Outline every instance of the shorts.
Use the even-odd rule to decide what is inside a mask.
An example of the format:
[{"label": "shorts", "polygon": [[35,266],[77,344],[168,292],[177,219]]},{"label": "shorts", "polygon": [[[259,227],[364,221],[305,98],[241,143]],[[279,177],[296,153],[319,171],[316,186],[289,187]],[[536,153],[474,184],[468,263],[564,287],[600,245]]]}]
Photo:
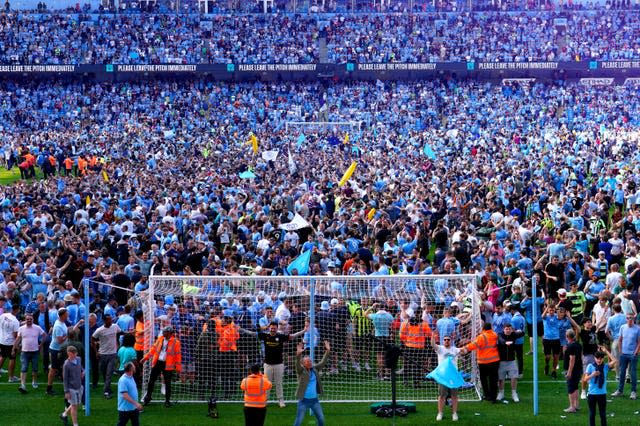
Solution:
[{"label": "shorts", "polygon": [[581,378],[582,374],[575,374],[570,377],[566,380],[567,386],[567,392],[570,394],[578,390],[580,386]]},{"label": "shorts", "polygon": [[69,391],[70,397],[67,401],[72,405],[78,405],[82,404],[83,388],[81,385],[80,389],[70,389]]},{"label": "shorts", "polygon": [[543,339],[543,345],[544,355],[558,355],[561,353],[562,347],[559,339],[555,339],[551,340]]},{"label": "shorts", "polygon": [[56,350],[50,349],[50,368],[53,369],[58,370],[62,369],[63,362],[64,360],[64,356],[60,354],[60,350]]},{"label": "shorts", "polygon": [[21,366],[21,373],[26,373],[30,362],[32,365],[32,372],[37,374],[38,368],[39,351],[27,352],[22,351],[20,356]]},{"label": "shorts", "polygon": [[374,349],[376,353],[384,353],[386,350],[386,346],[391,344],[392,346],[393,342],[389,336],[379,336],[381,337],[376,337],[374,341]]},{"label": "shorts", "polygon": [[[538,322],[537,332],[537,336],[540,337],[544,336],[543,335],[544,330],[543,329],[543,324],[542,322]],[[527,324],[526,326],[527,330],[527,334],[529,337],[533,337],[533,325],[528,323]]]},{"label": "shorts", "polygon": [[449,396],[452,397],[457,397],[458,395],[458,389],[452,389],[442,385],[438,385],[439,396],[445,398]]},{"label": "shorts", "polygon": [[13,345],[4,345],[0,344],[0,356],[5,359],[15,360],[16,358],[15,353],[11,352],[13,351]]},{"label": "shorts", "polygon": [[598,343],[601,345],[609,345],[609,340],[606,334],[605,330],[600,330],[596,332],[597,338]]},{"label": "shorts", "polygon": [[514,359],[514,361],[500,361],[498,373],[499,380],[504,380],[507,378],[511,379],[518,378],[519,374],[517,363]]},{"label": "shorts", "polygon": [[595,359],[594,354],[584,354],[582,359],[583,361],[583,366],[587,366],[587,365],[595,363]]}]

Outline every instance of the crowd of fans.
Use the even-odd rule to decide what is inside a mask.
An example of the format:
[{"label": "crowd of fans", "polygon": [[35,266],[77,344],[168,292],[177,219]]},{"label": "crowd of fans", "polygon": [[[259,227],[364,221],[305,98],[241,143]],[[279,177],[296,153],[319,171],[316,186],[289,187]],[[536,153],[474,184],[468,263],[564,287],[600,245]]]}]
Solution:
[{"label": "crowd of fans", "polygon": [[322,17],[294,15],[213,15],[209,16],[162,14],[141,15],[39,14],[8,13],[0,16],[0,29],[4,35],[0,43],[0,64],[64,64],[105,63],[128,64],[189,63],[312,63],[320,61],[320,38],[326,34],[327,60],[332,63],[355,62],[404,62],[501,61],[506,62],[604,60],[637,60],[640,56],[637,12],[600,10],[567,13],[539,12],[501,13],[488,12],[458,13],[355,15],[327,15]]},{"label": "crowd of fans", "polygon": [[[367,276],[476,273],[484,318],[491,322],[505,299],[516,305],[525,299],[532,275],[538,274],[545,297],[562,301],[564,289],[572,297],[582,290],[591,304],[574,313],[587,317],[596,300],[634,309],[640,284],[637,236],[640,231],[639,155],[634,148],[640,124],[634,87],[590,87],[562,81],[528,86],[454,81],[315,83],[217,83],[194,80],[130,83],[3,82],[0,86],[0,143],[6,168],[19,167],[25,178],[4,189],[0,203],[0,309],[19,316],[41,311],[35,322],[49,333],[59,307],[67,306],[70,326],[79,322],[84,309],[96,314],[90,326],[99,327],[108,311],[124,331],[133,330],[136,305],[129,304],[130,295],[146,290],[149,275],[269,276],[296,273],[286,269],[303,251],[311,250],[309,275]],[[185,370],[179,380],[195,382],[197,344],[208,309],[224,327],[234,323],[254,332],[258,321],[284,305],[303,325],[307,308],[268,286],[260,293],[229,295],[221,288],[204,302],[158,299],[156,326],[173,325],[183,346]],[[420,298],[387,289],[346,294],[333,284],[317,311],[345,310],[355,299],[364,312],[375,299],[402,320],[411,321],[404,300],[414,305],[412,312],[422,318]],[[375,358],[356,348],[330,365],[330,373],[351,361],[353,371],[372,366]],[[228,369],[214,378],[223,395],[233,399],[239,372]],[[292,221],[296,213],[313,225],[297,231],[281,232],[278,225]],[[285,125],[294,121],[360,122],[356,127]],[[357,168],[347,185],[337,186],[340,176],[355,159]],[[419,388],[422,371],[409,368],[405,380]],[[244,322],[243,307],[253,307],[254,323]],[[89,285],[92,299],[83,305],[79,291]],[[263,152],[278,150],[276,159],[262,159]],[[385,370],[378,368],[378,378],[385,379]]]}]

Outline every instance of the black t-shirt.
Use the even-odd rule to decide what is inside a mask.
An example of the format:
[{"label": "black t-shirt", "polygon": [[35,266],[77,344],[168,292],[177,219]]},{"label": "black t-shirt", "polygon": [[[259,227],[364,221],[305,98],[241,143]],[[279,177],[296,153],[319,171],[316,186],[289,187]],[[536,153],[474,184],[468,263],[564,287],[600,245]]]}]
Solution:
[{"label": "black t-shirt", "polygon": [[582,348],[580,344],[576,342],[573,342],[568,345],[564,353],[564,370],[567,371],[569,367],[570,361],[570,356],[574,354],[575,358],[574,367],[572,371],[572,377],[580,376],[583,371],[582,356]]},{"label": "black t-shirt", "polygon": [[289,340],[289,335],[280,333],[276,333],[274,336],[269,333],[258,332],[258,339],[264,342],[265,352],[265,363],[271,365],[283,364],[283,353],[284,343]]},{"label": "black t-shirt", "polygon": [[597,339],[595,327],[590,330],[582,329],[580,332],[580,340],[582,344],[583,350],[583,355],[592,355],[596,352],[598,347],[597,343]]}]

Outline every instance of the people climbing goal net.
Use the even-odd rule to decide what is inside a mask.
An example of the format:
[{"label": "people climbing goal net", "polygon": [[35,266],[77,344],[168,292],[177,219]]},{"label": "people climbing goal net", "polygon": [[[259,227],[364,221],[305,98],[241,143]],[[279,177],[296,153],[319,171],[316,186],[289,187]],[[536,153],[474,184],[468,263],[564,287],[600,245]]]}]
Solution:
[{"label": "people climbing goal net", "polygon": [[[438,386],[425,375],[437,367],[437,357],[432,347],[430,333],[439,344],[439,330],[452,334],[455,345],[460,346],[475,338],[482,327],[476,275],[442,275],[426,276],[406,275],[382,276],[263,277],[199,276],[151,276],[148,290],[139,293],[138,300],[145,317],[145,347],[149,348],[165,326],[172,325],[182,346],[182,372],[173,377],[171,400],[183,402],[208,401],[211,395],[220,401],[241,401],[240,383],[251,364],[264,362],[264,351],[254,332],[267,329],[272,321],[278,322],[278,332],[298,335],[284,344],[284,400],[295,400],[296,379],[295,368],[297,346],[302,343],[306,353],[318,361],[322,358],[327,340],[331,348],[327,363],[320,373],[324,390],[322,400],[338,402],[390,400],[391,395],[390,370],[385,367],[385,350],[394,345],[402,350],[397,369],[397,399],[405,401],[435,401],[438,395]],[[479,383],[474,353],[459,357],[458,368],[467,383],[458,393],[461,400],[479,400]],[[425,322],[425,346],[416,348],[403,325],[406,321],[413,325]],[[144,366],[143,396],[152,366],[148,361]],[[153,400],[162,402],[164,386],[156,386]],[[273,393],[269,399],[278,401]]]}]

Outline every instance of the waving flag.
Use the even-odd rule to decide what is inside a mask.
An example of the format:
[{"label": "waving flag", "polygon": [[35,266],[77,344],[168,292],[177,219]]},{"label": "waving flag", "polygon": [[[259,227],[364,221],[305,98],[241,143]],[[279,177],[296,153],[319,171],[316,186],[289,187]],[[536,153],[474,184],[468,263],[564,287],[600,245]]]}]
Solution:
[{"label": "waving flag", "polygon": [[288,151],[288,165],[290,173],[293,174],[297,171],[297,168],[292,155],[290,151]]},{"label": "waving flag", "polygon": [[296,146],[298,147],[296,148],[300,148],[302,145],[306,140],[306,136],[304,134],[300,134],[300,135],[297,140]]},{"label": "waving flag", "polygon": [[307,250],[291,262],[287,268],[288,273],[291,274],[294,269],[298,271],[298,275],[307,275],[309,271],[309,267],[311,250]]},{"label": "waving flag", "polygon": [[258,153],[258,141],[257,137],[253,134],[251,134],[249,143],[250,142],[252,146],[252,148],[254,155]]},{"label": "waving flag", "polygon": [[338,184],[340,187],[345,185],[346,183],[351,177],[356,169],[357,163],[356,161],[353,161],[349,168],[346,171],[341,179]]},{"label": "waving flag", "polygon": [[103,181],[108,183],[109,182],[109,178],[107,173],[104,169],[102,172]]},{"label": "waving flag", "polygon": [[343,144],[346,145],[349,143],[349,134],[347,133],[346,132],[343,140]]},{"label": "waving flag", "polygon": [[463,377],[454,365],[452,357],[447,357],[443,363],[437,366],[437,368],[427,375],[427,377],[448,388],[455,389],[465,386],[465,382]]},{"label": "waving flag", "polygon": [[289,231],[294,231],[300,229],[306,228],[311,226],[308,221],[307,221],[300,215],[297,212],[291,222],[279,225],[279,228]]},{"label": "waving flag", "polygon": [[436,159],[436,156],[431,146],[428,143],[424,145],[423,151],[426,156],[431,159],[434,160]]},{"label": "waving flag", "polygon": [[267,151],[263,151],[261,155],[264,160],[267,161],[274,161],[276,160],[279,153],[279,151],[277,150],[271,150]]},{"label": "waving flag", "polygon": [[328,141],[331,146],[336,146],[340,144],[340,140],[336,137],[334,136],[332,136],[328,138]]},{"label": "waving flag", "polygon": [[240,172],[239,177],[242,179],[253,179],[257,176],[251,171],[246,171],[241,173]]}]

